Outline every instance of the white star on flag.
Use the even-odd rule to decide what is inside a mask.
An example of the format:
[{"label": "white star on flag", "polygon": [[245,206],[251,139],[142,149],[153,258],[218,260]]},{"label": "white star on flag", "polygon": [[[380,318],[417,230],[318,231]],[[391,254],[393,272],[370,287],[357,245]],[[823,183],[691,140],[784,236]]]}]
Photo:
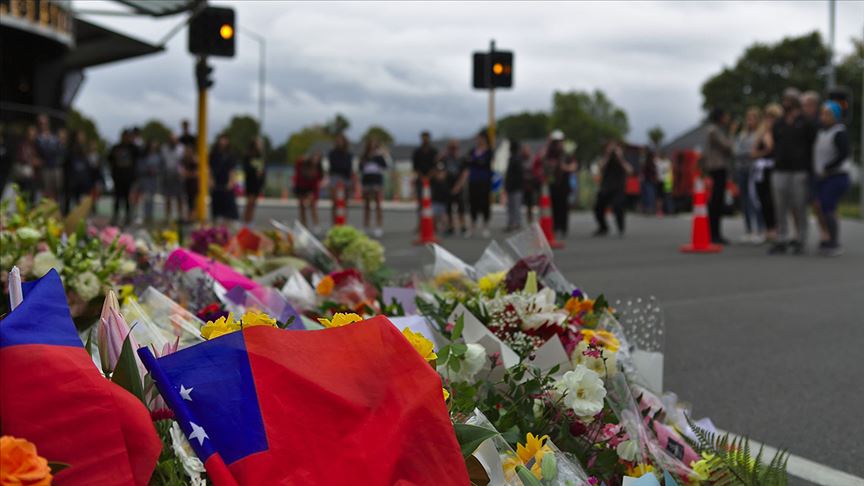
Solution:
[{"label": "white star on flag", "polygon": [[209,439],[209,438],[203,428],[194,423],[190,421],[190,425],[193,431],[189,436],[190,440],[196,439],[199,441],[199,445],[203,445],[204,439]]},{"label": "white star on flag", "polygon": [[190,394],[194,387],[186,388],[181,384],[180,392],[179,392],[183,400],[192,401]]}]

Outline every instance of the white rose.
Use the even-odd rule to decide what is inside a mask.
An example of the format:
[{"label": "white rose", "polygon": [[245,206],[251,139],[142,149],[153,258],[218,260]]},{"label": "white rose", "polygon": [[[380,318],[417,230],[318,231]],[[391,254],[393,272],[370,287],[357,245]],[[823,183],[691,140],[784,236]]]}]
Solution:
[{"label": "white rose", "polygon": [[96,275],[89,271],[86,271],[75,277],[73,285],[74,289],[85,302],[97,297],[100,293],[101,287],[100,281]]},{"label": "white rose", "polygon": [[477,374],[483,367],[487,358],[486,350],[482,345],[474,343],[468,343],[466,351],[462,358],[461,364],[459,372],[449,371],[449,378],[455,382],[472,382]]},{"label": "white rose", "polygon": [[42,237],[41,232],[35,229],[28,227],[20,227],[15,232],[16,235],[21,241],[29,243],[33,243],[37,241]]},{"label": "white rose", "polygon": [[589,418],[602,411],[606,392],[603,382],[598,374],[582,365],[578,365],[573,371],[566,372],[554,385],[554,389],[563,399],[563,403],[574,411],[577,416]]},{"label": "white rose", "polygon": [[195,454],[177,422],[172,423],[169,433],[171,437],[172,448],[175,454],[180,461],[186,474],[190,477],[193,485],[204,484],[200,476],[206,471],[202,463]]},{"label": "white rose", "polygon": [[124,259],[120,265],[118,271],[122,274],[130,274],[136,271],[137,266],[133,260]]},{"label": "white rose", "polygon": [[640,452],[638,443],[631,439],[629,440],[623,441],[617,445],[616,450],[619,457],[624,460],[629,462],[633,462],[636,460],[639,453]]},{"label": "white rose", "polygon": [[588,350],[588,343],[585,341],[581,341],[572,352],[571,360],[574,367],[581,365],[595,372],[602,377],[605,378],[613,376],[617,370],[617,352],[611,352],[607,349],[602,350],[602,357],[598,358],[587,356],[583,353]]},{"label": "white rose", "polygon": [[58,273],[62,271],[64,267],[63,263],[50,251],[44,251],[36,254],[33,260],[32,272],[37,277],[41,277],[48,273],[52,268],[56,269]]}]

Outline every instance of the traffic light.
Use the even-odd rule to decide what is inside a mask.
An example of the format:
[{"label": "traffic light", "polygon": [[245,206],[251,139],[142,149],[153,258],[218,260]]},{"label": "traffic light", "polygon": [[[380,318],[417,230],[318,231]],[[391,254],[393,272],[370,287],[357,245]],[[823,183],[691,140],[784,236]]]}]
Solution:
[{"label": "traffic light", "polygon": [[236,33],[234,8],[206,7],[191,20],[189,27],[188,48],[190,53],[198,55],[207,56],[234,57],[235,53],[235,41]]},{"label": "traffic light", "polygon": [[198,61],[195,68],[196,80],[199,91],[205,91],[211,88],[214,83],[211,77],[213,71],[213,67],[207,63],[205,58],[201,57]]},{"label": "traffic light", "polygon": [[473,86],[475,89],[508,88],[512,87],[513,73],[513,53],[510,51],[494,51],[489,53],[475,52],[473,55]]},{"label": "traffic light", "polygon": [[509,51],[495,51],[489,54],[490,86],[497,88],[508,88],[512,87],[513,71],[513,53]]}]

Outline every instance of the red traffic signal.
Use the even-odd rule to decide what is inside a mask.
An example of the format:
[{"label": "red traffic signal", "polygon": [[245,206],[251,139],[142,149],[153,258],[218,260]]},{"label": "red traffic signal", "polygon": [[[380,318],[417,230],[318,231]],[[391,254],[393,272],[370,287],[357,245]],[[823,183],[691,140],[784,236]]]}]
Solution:
[{"label": "red traffic signal", "polygon": [[206,7],[191,20],[189,26],[188,48],[190,53],[198,55],[207,56],[234,57],[235,53],[235,40],[236,34],[234,9],[217,7]]}]

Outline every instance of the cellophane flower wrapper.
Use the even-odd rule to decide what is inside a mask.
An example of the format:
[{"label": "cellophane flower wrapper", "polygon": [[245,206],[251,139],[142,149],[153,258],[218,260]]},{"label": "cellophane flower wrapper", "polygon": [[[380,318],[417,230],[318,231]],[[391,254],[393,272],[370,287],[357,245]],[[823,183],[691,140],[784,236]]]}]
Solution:
[{"label": "cellophane flower wrapper", "polygon": [[236,287],[226,293],[227,299],[238,306],[236,315],[241,315],[248,311],[262,312],[272,317],[281,323],[286,323],[291,322],[289,328],[296,329],[303,329],[300,316],[286,298],[278,290],[268,287],[263,287],[252,291],[248,291],[240,287]]},{"label": "cellophane flower wrapper", "polygon": [[292,226],[289,227],[275,220],[271,220],[271,224],[277,229],[291,235],[293,242],[293,248],[295,255],[305,260],[318,270],[324,273],[329,273],[337,270],[341,268],[340,264],[333,254],[300,222],[295,220]]},{"label": "cellophane flower wrapper", "polygon": [[476,287],[474,268],[444,248],[434,243],[428,245],[433,255],[433,264],[427,268],[422,277],[417,277],[414,282],[414,286],[417,290],[418,297],[433,303],[436,295],[462,294],[473,291]]},{"label": "cellophane flower wrapper", "polygon": [[363,276],[359,271],[352,269],[348,269],[330,273],[326,278],[331,278],[334,282],[333,290],[328,294],[319,296],[320,304],[331,302],[338,304],[339,306],[360,314],[365,313],[366,309],[370,309],[374,312],[378,312],[377,293],[375,287],[368,282],[364,280]]},{"label": "cellophane flower wrapper", "polygon": [[625,370],[631,373],[634,382],[642,384],[657,394],[661,394],[663,390],[663,371],[665,340],[665,325],[664,314],[655,297],[642,298],[638,297],[624,300],[617,300],[613,305],[620,334],[626,337],[628,346],[625,362]]},{"label": "cellophane flower wrapper", "polygon": [[493,240],[486,248],[479,259],[474,265],[474,272],[477,280],[489,274],[499,272],[505,272],[511,268],[515,263],[513,257],[499,244]]},{"label": "cellophane flower wrapper", "polygon": [[506,242],[518,257],[527,264],[529,268],[537,273],[538,278],[542,284],[551,288],[557,292],[569,294],[576,286],[567,280],[554,264],[552,250],[539,225],[535,223],[508,238]]},{"label": "cellophane flower wrapper", "polygon": [[281,273],[287,277],[279,292],[298,310],[302,312],[314,309],[317,305],[317,296],[315,290],[299,271],[291,267],[283,267]]},{"label": "cellophane flower wrapper", "polygon": [[123,306],[122,311],[128,322],[139,321],[141,330],[137,324],[132,332],[140,344],[145,345],[154,344],[160,351],[166,343],[173,342],[178,338],[181,349],[202,341],[200,330],[205,323],[188,310],[152,287],[147,289],[139,296],[137,301],[128,299]]}]

